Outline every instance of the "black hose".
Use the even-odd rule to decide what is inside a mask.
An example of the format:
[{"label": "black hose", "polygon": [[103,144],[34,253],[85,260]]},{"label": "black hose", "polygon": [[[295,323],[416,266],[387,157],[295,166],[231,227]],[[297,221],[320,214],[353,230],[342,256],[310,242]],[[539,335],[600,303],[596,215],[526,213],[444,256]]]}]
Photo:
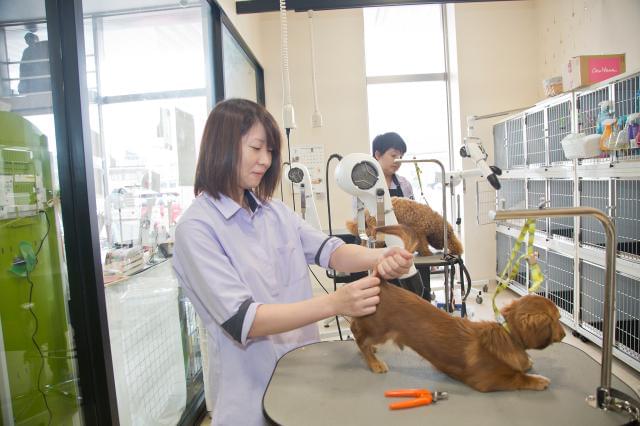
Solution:
[{"label": "black hose", "polygon": [[[325,172],[325,186],[327,197],[327,212],[328,216],[329,236],[333,235],[331,216],[330,200],[329,183],[328,174],[329,176],[329,164],[332,159],[336,158],[341,161],[342,156],[336,153],[329,155],[326,163]],[[340,339],[342,342],[343,338],[339,321],[339,317],[337,316],[335,317]],[[334,291],[337,291],[337,283],[334,275],[333,279]]]},{"label": "black hose", "polygon": [[327,196],[327,209],[328,215],[329,235],[332,236],[333,234],[332,230],[331,211],[330,205],[329,182],[328,176],[329,172],[329,164],[332,159],[337,158],[338,160],[342,160],[342,156],[336,153],[329,155],[326,163],[325,174],[325,184]]},{"label": "black hose", "polygon": [[[291,155],[290,140],[290,136],[291,128],[287,128],[285,129],[287,142],[288,158],[288,163],[291,164]],[[294,212],[296,211],[295,202],[295,198],[293,181],[291,183],[292,206]],[[283,200],[283,196],[282,194],[282,198]],[[282,191],[282,186],[281,189]]]}]

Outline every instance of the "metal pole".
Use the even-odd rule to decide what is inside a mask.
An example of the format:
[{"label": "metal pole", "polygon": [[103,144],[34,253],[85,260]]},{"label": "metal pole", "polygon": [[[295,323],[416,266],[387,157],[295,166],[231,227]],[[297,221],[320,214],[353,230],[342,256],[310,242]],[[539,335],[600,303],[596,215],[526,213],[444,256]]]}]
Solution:
[{"label": "metal pole", "polygon": [[561,217],[572,216],[592,216],[601,222],[604,228],[606,239],[605,289],[603,336],[603,345],[601,373],[601,387],[607,394],[611,386],[611,373],[613,338],[614,334],[613,325],[613,319],[615,312],[615,299],[616,291],[615,287],[616,253],[617,244],[616,239],[615,227],[610,217],[600,210],[587,207],[572,207],[570,208],[556,208],[529,210],[503,210],[489,213],[491,220],[500,220],[530,218]]}]

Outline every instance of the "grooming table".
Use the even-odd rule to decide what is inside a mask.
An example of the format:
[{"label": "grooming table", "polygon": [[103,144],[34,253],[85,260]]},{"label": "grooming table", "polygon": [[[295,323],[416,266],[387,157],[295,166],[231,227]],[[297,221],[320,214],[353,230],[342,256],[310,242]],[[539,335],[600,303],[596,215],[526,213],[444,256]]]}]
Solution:
[{"label": "grooming table", "polygon": [[[289,352],[280,359],[263,398],[263,408],[266,418],[275,424],[288,425],[338,425],[343,424],[362,425],[436,425],[471,424],[475,426],[518,425],[622,425],[630,419],[619,413],[592,408],[585,401],[586,396],[594,394],[599,385],[600,364],[578,349],[565,343],[558,343],[541,351],[529,351],[535,364],[531,372],[547,376],[552,382],[546,391],[517,391],[484,393],[478,392],[434,369],[429,363],[407,348],[403,351],[390,344],[382,345],[377,352],[391,370],[385,374],[372,374],[364,362],[354,341],[333,341],[313,344]],[[394,411],[388,410],[388,405],[408,398],[385,398],[384,391],[402,388],[423,388],[449,392],[449,398],[427,406]],[[630,395],[637,394],[613,375],[612,386]]]}]

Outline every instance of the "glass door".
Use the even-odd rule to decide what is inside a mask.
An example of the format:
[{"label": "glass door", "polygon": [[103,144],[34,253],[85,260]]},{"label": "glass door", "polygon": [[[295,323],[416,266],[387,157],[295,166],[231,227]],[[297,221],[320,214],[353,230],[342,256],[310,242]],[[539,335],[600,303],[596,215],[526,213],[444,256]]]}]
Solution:
[{"label": "glass door", "polygon": [[64,246],[59,182],[57,173],[56,134],[52,104],[47,25],[45,21],[44,1],[31,1],[29,7],[16,7],[16,2],[0,0],[0,124],[0,332],[0,423],[4,425],[25,424],[74,425],[83,424],[76,346],[68,312],[69,287]]},{"label": "glass door", "polygon": [[203,16],[209,9],[209,5],[170,8],[160,7],[119,10],[105,10],[110,5],[84,1],[86,74],[89,94],[89,117],[102,269],[119,420],[121,425],[176,425],[204,393],[199,327],[193,305],[183,296],[171,266],[174,229],[181,214],[193,198],[193,181],[200,138],[208,113]]}]

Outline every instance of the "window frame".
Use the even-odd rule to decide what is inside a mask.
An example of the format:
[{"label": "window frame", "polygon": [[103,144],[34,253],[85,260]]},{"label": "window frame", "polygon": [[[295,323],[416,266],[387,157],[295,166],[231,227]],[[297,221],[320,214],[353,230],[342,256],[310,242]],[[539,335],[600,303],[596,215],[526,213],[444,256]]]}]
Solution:
[{"label": "window frame", "polygon": [[[427,82],[440,81],[445,83],[446,99],[448,142],[448,163],[446,166],[451,170],[454,164],[453,145],[453,129],[451,99],[451,90],[448,37],[447,17],[446,4],[439,4],[442,27],[443,38],[444,72],[426,73],[400,74],[366,76],[366,81],[367,89],[369,85],[382,84],[408,83],[415,82]],[[369,135],[371,140],[374,135]]]}]

